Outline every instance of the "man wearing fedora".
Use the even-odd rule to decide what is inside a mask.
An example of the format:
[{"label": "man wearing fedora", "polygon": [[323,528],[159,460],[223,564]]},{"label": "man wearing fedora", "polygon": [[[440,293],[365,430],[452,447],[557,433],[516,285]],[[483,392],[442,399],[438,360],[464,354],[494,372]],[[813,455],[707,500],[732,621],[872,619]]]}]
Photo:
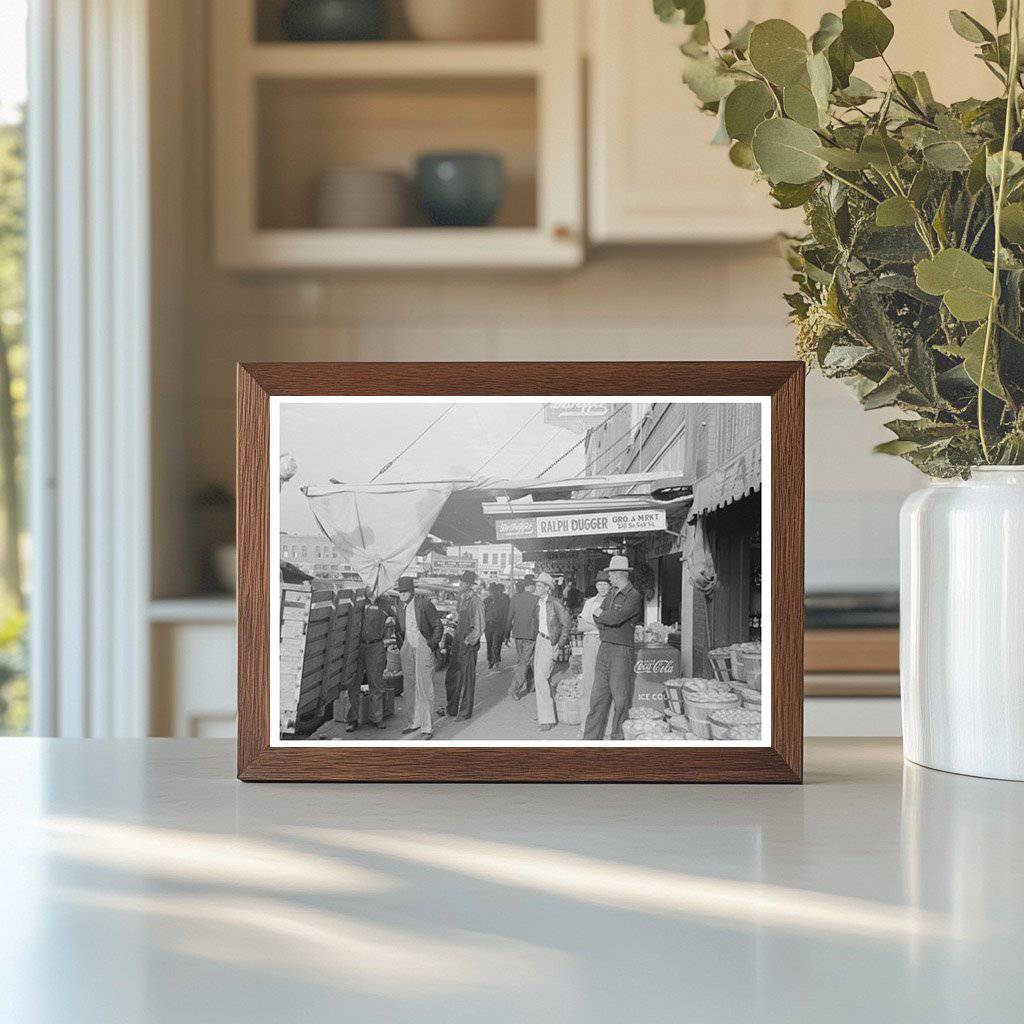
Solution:
[{"label": "man wearing fedora", "polygon": [[452,657],[456,658],[458,667],[455,677],[458,682],[457,692],[448,692],[448,714],[455,716],[457,721],[466,721],[472,716],[475,697],[476,670],[482,637],[485,631],[485,620],[484,603],[476,587],[477,577],[475,572],[467,569],[460,578],[460,591],[457,607],[457,621],[453,638]]},{"label": "man wearing fedora", "polygon": [[519,700],[528,693],[532,682],[535,643],[537,631],[535,621],[536,606],[538,598],[534,592],[535,577],[529,573],[516,587],[517,591],[510,602],[506,630],[507,636],[514,642],[516,658],[510,693],[514,700]]},{"label": "man wearing fedora", "polygon": [[409,576],[403,576],[396,582],[400,601],[396,610],[395,621],[396,640],[400,650],[405,691],[411,691],[413,699],[410,725],[402,731],[404,735],[420,731],[424,739],[431,739],[433,734],[432,718],[434,654],[443,632],[441,619],[432,601],[425,595],[416,595],[414,580]]},{"label": "man wearing fedora", "polygon": [[551,683],[551,677],[556,653],[561,645],[569,639],[570,617],[563,603],[554,593],[555,581],[548,573],[540,573],[536,580],[537,602],[534,615],[535,636],[534,665],[534,678],[539,727],[541,731],[548,731],[553,728],[557,720]]},{"label": "man wearing fedora", "polygon": [[623,726],[632,700],[634,677],[634,630],[643,620],[643,596],[629,581],[630,564],[625,556],[617,555],[611,558],[608,568],[611,590],[593,619],[600,633],[600,642],[595,669],[594,685],[584,731],[584,740],[600,740],[604,738],[610,709],[614,706],[610,739],[623,740]]}]

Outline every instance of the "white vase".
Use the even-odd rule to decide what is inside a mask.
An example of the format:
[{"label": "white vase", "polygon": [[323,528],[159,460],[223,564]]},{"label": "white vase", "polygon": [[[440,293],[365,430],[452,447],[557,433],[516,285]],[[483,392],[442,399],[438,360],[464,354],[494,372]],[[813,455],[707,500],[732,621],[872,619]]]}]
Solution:
[{"label": "white vase", "polygon": [[928,767],[963,774],[1024,781],[1024,467],[985,467],[975,469],[970,480],[938,481],[908,497],[901,511],[901,594],[900,661],[904,753],[909,760]]}]

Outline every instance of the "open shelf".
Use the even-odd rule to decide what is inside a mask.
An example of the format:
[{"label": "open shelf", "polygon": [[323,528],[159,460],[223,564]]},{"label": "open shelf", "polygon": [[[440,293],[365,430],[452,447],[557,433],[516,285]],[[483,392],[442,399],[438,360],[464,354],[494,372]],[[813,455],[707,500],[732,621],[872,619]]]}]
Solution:
[{"label": "open shelf", "polygon": [[[278,0],[219,0],[213,8],[214,241],[217,264],[230,269],[323,269],[353,267],[567,267],[583,261],[581,60],[575,0],[535,0],[530,38],[497,42],[417,42],[397,20],[394,37],[379,42],[311,43],[281,41]],[[490,225],[472,228],[434,228],[418,210],[413,187],[416,160],[422,153],[455,151],[495,153],[502,159],[505,183],[501,204]],[[398,172],[406,178],[410,199],[406,216],[379,217],[376,223],[399,222],[402,227],[339,228],[317,216],[315,199],[325,176],[348,167]],[[350,220],[374,223],[367,214]]]},{"label": "open shelf", "polygon": [[[506,188],[492,228],[534,228],[537,222],[536,95],[533,79],[405,80],[346,79],[275,79],[258,83],[257,112],[258,153],[258,230],[333,230],[317,224],[314,199],[322,177],[336,168],[358,166],[400,172],[405,180],[408,193],[405,229],[429,230],[429,225],[415,202],[413,185],[416,157],[430,151],[477,150],[499,154],[504,167]],[[377,233],[360,230],[359,245],[373,244]],[[467,233],[490,231],[492,227],[467,229]]]}]

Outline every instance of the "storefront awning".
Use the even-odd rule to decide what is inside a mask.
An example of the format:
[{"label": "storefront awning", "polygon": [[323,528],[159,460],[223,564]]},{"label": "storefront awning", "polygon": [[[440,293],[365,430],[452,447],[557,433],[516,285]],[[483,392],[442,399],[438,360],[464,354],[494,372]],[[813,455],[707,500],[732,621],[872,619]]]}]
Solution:
[{"label": "storefront awning", "polygon": [[711,473],[695,482],[693,486],[693,504],[689,514],[691,523],[700,515],[726,506],[761,488],[761,441],[757,441]]},{"label": "storefront awning", "polygon": [[[639,473],[551,480],[538,478],[514,481],[501,479],[424,481],[378,484],[348,484],[333,480],[330,486],[303,488],[314,518],[345,560],[350,562],[366,583],[378,593],[391,587],[412,561],[428,533],[454,544],[493,543],[498,540],[496,525],[500,517],[483,509],[500,502],[508,518],[510,508],[530,509],[530,517],[557,514],[557,509],[575,508],[572,492],[604,488],[631,488],[664,485],[664,473]],[[662,502],[647,493],[601,499],[580,499],[585,507],[604,507],[605,501],[639,511],[650,506],[683,510],[689,497]]]}]

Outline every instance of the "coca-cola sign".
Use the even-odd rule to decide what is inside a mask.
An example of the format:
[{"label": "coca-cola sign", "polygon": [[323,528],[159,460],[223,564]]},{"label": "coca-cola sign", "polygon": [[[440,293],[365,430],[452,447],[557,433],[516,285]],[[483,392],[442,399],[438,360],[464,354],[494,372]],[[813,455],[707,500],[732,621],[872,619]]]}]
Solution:
[{"label": "coca-cola sign", "polygon": [[634,668],[635,672],[646,674],[664,674],[668,675],[674,673],[676,669],[675,661],[671,659],[645,660],[636,660]]}]

